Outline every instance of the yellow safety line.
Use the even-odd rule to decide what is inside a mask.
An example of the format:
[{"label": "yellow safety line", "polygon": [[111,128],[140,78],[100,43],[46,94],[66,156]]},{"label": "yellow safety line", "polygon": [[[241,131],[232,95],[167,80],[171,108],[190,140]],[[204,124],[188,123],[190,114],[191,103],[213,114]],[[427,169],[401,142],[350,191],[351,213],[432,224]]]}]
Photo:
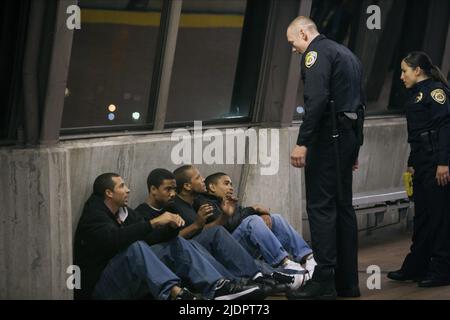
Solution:
[{"label": "yellow safety line", "polygon": [[[138,26],[154,26],[156,27],[160,25],[160,13],[154,12],[145,12],[123,11],[108,10],[82,9],[81,16],[81,24],[85,23],[96,24],[120,24]],[[201,14],[182,13],[180,20],[180,27],[187,28],[242,28],[244,20],[242,15]]]}]

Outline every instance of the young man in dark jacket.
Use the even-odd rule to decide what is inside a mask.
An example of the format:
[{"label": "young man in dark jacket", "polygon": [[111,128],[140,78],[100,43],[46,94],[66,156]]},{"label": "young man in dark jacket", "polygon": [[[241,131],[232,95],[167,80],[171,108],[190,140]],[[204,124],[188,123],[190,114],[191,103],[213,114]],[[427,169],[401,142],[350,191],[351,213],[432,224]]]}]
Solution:
[{"label": "young man in dark jacket", "polygon": [[[178,237],[168,242],[160,242],[167,239],[159,228],[178,228],[183,226],[184,222],[180,216],[168,212],[150,220],[145,220],[127,206],[129,190],[120,176],[113,173],[99,175],[94,183],[94,192],[86,203],[76,231],[74,253],[74,261],[81,269],[81,290],[76,290],[76,298],[117,299],[126,299],[141,298],[149,294],[159,299],[193,299],[197,297],[179,285],[182,279],[201,292],[204,297],[210,299],[231,299],[247,295],[259,288],[255,286],[239,292],[233,291],[229,280],[225,280],[221,274],[215,269],[186,241]],[[171,265],[172,272],[161,260]]]}]

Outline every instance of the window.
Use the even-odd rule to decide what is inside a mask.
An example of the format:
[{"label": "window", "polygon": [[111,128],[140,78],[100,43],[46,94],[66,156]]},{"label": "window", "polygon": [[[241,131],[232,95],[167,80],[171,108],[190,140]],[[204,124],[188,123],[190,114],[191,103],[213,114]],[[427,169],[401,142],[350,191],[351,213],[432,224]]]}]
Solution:
[{"label": "window", "polygon": [[[62,125],[62,133],[106,131],[167,127],[190,124],[195,120],[219,122],[236,122],[249,121],[256,94],[267,19],[269,12],[269,2],[257,0],[182,0],[181,17],[177,22],[177,6],[172,7],[165,1],[140,0],[81,0],[80,4],[81,10],[81,30],[75,30]],[[170,31],[174,25],[178,25],[175,52],[165,51],[163,46],[175,39]],[[165,115],[165,123],[153,124],[157,111]],[[171,72],[170,83],[161,80],[161,72]],[[162,62],[174,52],[173,66],[168,66]],[[159,93],[164,92],[169,92],[167,103],[157,98]],[[163,117],[157,116],[159,122]]]},{"label": "window", "polygon": [[81,29],[74,32],[73,44],[62,124],[62,129],[74,129],[87,128],[96,129],[114,126],[121,127],[141,127],[152,123],[153,112],[150,108],[153,71],[157,49],[157,42],[161,16],[162,1],[143,0],[80,0],[79,4],[81,11]]},{"label": "window", "polygon": [[246,0],[203,1],[193,0],[184,0],[183,4],[170,88],[166,120],[169,123],[190,122],[194,120],[238,119],[249,117],[250,108],[248,104],[243,105],[233,104],[233,93],[240,51],[241,40],[247,3]]},{"label": "window", "polygon": [[1,113],[0,120],[0,139],[7,144],[15,140],[24,138],[17,136],[17,130],[21,124],[21,119],[22,115],[21,108],[20,93],[22,80],[21,73],[21,67],[25,43],[25,37],[26,25],[28,14],[28,5],[22,1],[7,0],[0,3],[0,83],[1,90],[0,99],[0,109]]}]

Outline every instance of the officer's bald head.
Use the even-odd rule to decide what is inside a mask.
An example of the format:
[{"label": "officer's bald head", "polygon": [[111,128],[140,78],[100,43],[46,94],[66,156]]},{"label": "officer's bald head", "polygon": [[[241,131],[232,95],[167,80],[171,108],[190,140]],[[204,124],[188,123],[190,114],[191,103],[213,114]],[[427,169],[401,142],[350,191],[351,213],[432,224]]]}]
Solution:
[{"label": "officer's bald head", "polygon": [[304,16],[299,16],[292,21],[289,26],[287,30],[287,41],[291,44],[293,52],[300,53],[304,53],[308,46],[314,38],[319,35],[316,24],[309,18]]},{"label": "officer's bald head", "polygon": [[310,33],[317,33],[318,31],[317,27],[313,20],[307,17],[303,16],[298,16],[300,17],[295,18],[290,24],[288,28],[288,32],[291,31],[295,33],[299,33],[301,29],[306,31]]}]

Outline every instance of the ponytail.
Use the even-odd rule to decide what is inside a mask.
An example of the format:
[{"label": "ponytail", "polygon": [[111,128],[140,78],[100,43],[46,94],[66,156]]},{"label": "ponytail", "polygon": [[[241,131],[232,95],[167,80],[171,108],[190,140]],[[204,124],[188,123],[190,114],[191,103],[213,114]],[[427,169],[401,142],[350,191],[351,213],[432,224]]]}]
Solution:
[{"label": "ponytail", "polygon": [[450,89],[449,86],[449,85],[447,80],[440,70],[436,65],[432,65],[430,69],[430,75],[433,79],[434,80],[440,82],[448,89]]},{"label": "ponytail", "polygon": [[414,69],[420,67],[428,77],[430,77],[435,81],[440,82],[449,90],[450,90],[448,82],[440,70],[437,66],[433,64],[430,58],[426,53],[418,51],[410,53],[403,59],[407,65]]}]

